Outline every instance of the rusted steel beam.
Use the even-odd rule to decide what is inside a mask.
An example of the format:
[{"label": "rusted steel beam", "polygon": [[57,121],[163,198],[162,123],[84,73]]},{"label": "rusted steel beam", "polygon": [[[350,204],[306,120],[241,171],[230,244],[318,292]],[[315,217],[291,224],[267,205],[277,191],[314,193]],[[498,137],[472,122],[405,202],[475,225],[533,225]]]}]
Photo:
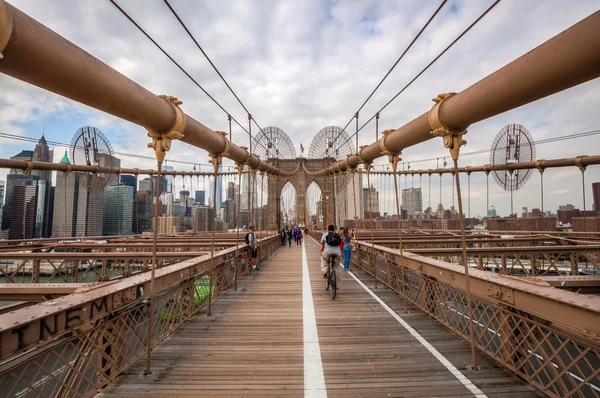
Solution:
[{"label": "rusted steel beam", "polygon": [[[152,252],[108,252],[104,253],[100,252],[81,253],[65,252],[35,253],[19,252],[0,253],[0,260],[8,260],[6,259],[14,260],[90,260],[92,259],[101,260],[141,259],[140,260],[152,258]],[[196,257],[206,255],[208,252],[157,252],[158,259],[176,259]]]},{"label": "rusted steel beam", "polygon": [[82,283],[63,283],[41,284],[16,283],[14,284],[4,284],[0,285],[0,301],[16,301],[39,302],[47,301],[49,297],[61,296],[74,293],[78,289],[86,285]]},{"label": "rusted steel beam", "polygon": [[[32,161],[16,160],[0,158],[0,168],[9,168],[25,170],[48,170],[68,172],[72,171],[93,173],[104,173],[144,175],[156,175],[159,171],[152,169],[124,168],[115,168],[99,166],[93,166],[70,164]],[[171,175],[174,176],[214,176],[214,173],[189,171],[171,171],[161,170],[161,176]],[[220,172],[218,175],[226,176],[231,175],[237,175],[237,172]]]},{"label": "rusted steel beam", "polygon": [[[87,284],[79,288],[74,293],[53,300],[47,303],[42,303],[4,314],[0,319],[0,360],[24,351],[67,331],[71,331],[94,320],[100,319],[112,312],[123,308],[132,303],[149,296],[150,288],[150,271],[115,281]],[[244,255],[246,249],[233,247],[216,252],[214,264],[211,265],[210,256],[206,255],[185,260],[156,269],[155,274],[155,291],[160,291],[207,272],[225,262],[232,261],[235,257]],[[279,241],[279,236],[270,236],[259,240],[259,250],[273,250],[278,247],[273,242]]]},{"label": "rusted steel beam", "polygon": [[[535,169],[540,168],[544,169],[551,168],[569,167],[570,166],[579,167],[580,164],[584,167],[591,165],[596,165],[600,164],[600,156],[597,155],[591,156],[586,155],[575,158],[556,159],[546,160],[540,160],[533,162],[510,163],[503,165],[495,165],[473,166],[459,167],[456,172],[461,173],[468,173],[487,172],[497,170],[509,170],[507,171],[526,169]],[[455,173],[454,168],[437,168],[435,169],[403,170],[399,170],[394,174],[403,175],[417,175],[450,174]],[[371,174],[391,175],[395,172],[389,171],[371,171]]]},{"label": "rusted steel beam", "polygon": [[0,72],[141,126],[154,133],[161,134],[175,131],[183,135],[180,140],[196,147],[207,150],[210,154],[229,158],[238,163],[276,175],[284,175],[288,174],[249,153],[246,148],[238,146],[228,141],[225,134],[208,128],[183,112],[169,100],[158,97],[14,7],[1,0],[0,5],[0,15],[6,15],[5,20],[10,22],[0,24],[0,51],[3,55],[0,65]]},{"label": "rusted steel beam", "polygon": [[[459,93],[443,100],[437,113],[441,125],[452,131],[462,132],[472,124],[591,80],[600,76],[600,52],[596,51],[600,46],[600,11],[598,11],[505,66]],[[364,161],[368,163],[384,155],[385,151],[394,154],[400,154],[405,149],[433,138],[431,132],[435,129],[430,122],[431,110],[420,116],[368,146],[362,148],[358,153],[347,158],[322,171],[321,174],[331,174],[351,168],[355,168]]]},{"label": "rusted steel beam", "polygon": [[[600,252],[600,245],[570,245],[568,246],[519,246],[497,247],[473,247],[467,248],[467,253],[473,255],[516,254],[557,253]],[[426,256],[455,256],[463,252],[461,248],[414,248],[407,250],[415,254]]]},{"label": "rusted steel beam", "polygon": [[[470,287],[473,295],[507,305],[532,315],[537,316],[554,323],[562,328],[578,335],[585,335],[596,342],[600,341],[600,325],[598,321],[600,313],[600,297],[579,294],[554,288],[545,282],[529,281],[519,278],[473,269],[470,272]],[[440,282],[465,290],[465,278],[463,266],[422,256],[404,251],[404,264],[409,268],[434,278]],[[375,249],[384,260],[392,259],[396,265],[400,255],[399,250],[387,248],[383,246],[375,245]],[[360,252],[368,253],[371,249],[371,242],[359,241],[355,243]]]}]

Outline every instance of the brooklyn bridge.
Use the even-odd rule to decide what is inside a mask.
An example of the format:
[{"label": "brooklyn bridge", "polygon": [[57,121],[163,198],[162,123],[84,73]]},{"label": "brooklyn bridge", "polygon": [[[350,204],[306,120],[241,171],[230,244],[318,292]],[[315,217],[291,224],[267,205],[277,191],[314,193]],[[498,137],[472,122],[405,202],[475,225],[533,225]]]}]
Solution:
[{"label": "brooklyn bridge", "polygon": [[[459,92],[422,92],[434,102],[402,126],[389,126],[378,111],[370,120],[358,109],[344,127],[325,125],[298,147],[282,125],[261,127],[169,2],[167,11],[173,14],[245,112],[238,120],[210,96],[225,114],[217,131],[190,116],[177,91],[158,96],[4,0],[0,0],[0,71],[4,78],[26,83],[61,100],[73,101],[133,124],[149,145],[137,152],[155,167],[122,167],[107,135],[92,126],[80,128],[62,153],[49,155],[49,146],[64,147],[48,138],[30,140],[36,149],[0,161],[0,168],[7,173],[0,251],[0,391],[1,397],[158,396],[397,396],[600,397],[600,185],[590,198],[587,178],[600,162],[600,145],[580,147],[581,156],[537,159],[531,135],[524,126],[509,123],[492,144],[490,162],[465,166],[467,131],[494,117],[549,97],[568,102],[570,88],[592,84],[600,74],[600,12],[595,12]],[[322,237],[329,225],[348,239],[340,262],[349,260],[348,271],[341,271],[337,295],[330,294],[320,266]],[[574,171],[572,201],[583,204],[582,210],[562,208],[555,217],[547,204],[557,192],[544,190],[545,172]],[[111,0],[119,16],[130,22],[185,74],[193,85],[210,94],[116,2]],[[528,199],[538,207],[518,218],[513,195],[531,178],[539,183]],[[404,161],[425,145],[435,146],[446,154],[428,169]],[[510,217],[497,217],[490,203],[490,179],[504,190],[491,201],[510,203]],[[499,4],[497,0],[435,59],[432,64]],[[184,147],[203,151],[208,163],[177,155]],[[444,5],[444,1],[388,73],[392,71]],[[481,219],[471,214],[476,199],[486,211]],[[175,170],[173,165],[189,160],[192,171]],[[180,198],[174,199],[176,183],[181,185]],[[471,189],[472,179],[479,181],[477,191]],[[387,78],[386,74],[365,103]]]}]

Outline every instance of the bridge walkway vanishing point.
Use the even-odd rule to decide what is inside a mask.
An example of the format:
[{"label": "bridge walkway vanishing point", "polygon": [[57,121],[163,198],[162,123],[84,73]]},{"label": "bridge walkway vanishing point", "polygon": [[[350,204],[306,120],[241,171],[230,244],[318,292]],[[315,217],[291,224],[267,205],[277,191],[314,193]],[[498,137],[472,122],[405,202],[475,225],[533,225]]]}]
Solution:
[{"label": "bridge walkway vanishing point", "polygon": [[[341,287],[335,300],[331,300],[320,272],[318,244],[308,236],[304,249],[296,246],[281,248],[257,275],[241,280],[238,292],[230,289],[216,299],[211,317],[204,311],[183,326],[152,352],[152,376],[143,376],[145,361],[140,361],[118,379],[116,385],[104,389],[100,396],[106,397],[121,396],[307,396],[314,397],[337,396],[405,396],[417,397],[450,396],[457,397],[468,396],[531,397],[544,395],[479,352],[479,371],[468,370],[471,358],[469,344],[411,306],[405,315],[401,298],[387,288],[374,288],[372,278],[361,274],[359,283],[353,276],[342,271]],[[396,317],[413,329],[411,333]]]}]

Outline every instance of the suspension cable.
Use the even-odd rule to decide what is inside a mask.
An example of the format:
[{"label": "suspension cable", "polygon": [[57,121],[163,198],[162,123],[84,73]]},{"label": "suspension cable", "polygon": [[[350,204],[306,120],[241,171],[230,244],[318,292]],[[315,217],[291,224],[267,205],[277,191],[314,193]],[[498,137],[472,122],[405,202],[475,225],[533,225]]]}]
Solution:
[{"label": "suspension cable", "polygon": [[[358,114],[372,97],[379,88],[410,49],[415,43],[439,12],[448,0],[443,0],[440,5],[421,29],[408,46],[402,53],[392,66],[368,96],[356,112],[354,116],[350,119],[344,128],[338,134],[334,141],[338,141],[337,140],[350,124],[354,118],[358,119]],[[358,150],[358,139],[357,141],[357,152]],[[325,154],[323,153],[321,157]]]},{"label": "suspension cable", "polygon": [[[218,75],[233,95],[239,104],[240,104],[247,114],[250,114],[249,110],[246,107],[242,102],[218,69],[190,31],[174,9],[167,0],[163,0],[172,13],[186,32],[202,53]],[[253,119],[254,123],[259,129],[267,141],[267,143],[271,143],[270,139],[266,135],[256,121]]]},{"label": "suspension cable", "polygon": [[[227,115],[229,116],[230,114],[221,104],[198,83],[176,60],[153,39],[130,15],[117,4],[115,0],[109,0],[139,31],[143,34],[179,69],[199,88]],[[260,145],[261,145],[256,138],[252,137],[252,136],[232,115],[232,120],[244,131]],[[263,145],[263,149],[267,150],[266,149]]]},{"label": "suspension cable", "polygon": [[[497,0],[470,25],[452,42],[410,81],[393,97],[381,108],[370,118],[361,126],[355,134],[359,132],[375,118],[377,114],[381,113],[384,110],[399,96],[415,81],[426,71],[453,46],[482,19],[502,0]],[[351,135],[342,145],[343,145],[355,136]]]}]

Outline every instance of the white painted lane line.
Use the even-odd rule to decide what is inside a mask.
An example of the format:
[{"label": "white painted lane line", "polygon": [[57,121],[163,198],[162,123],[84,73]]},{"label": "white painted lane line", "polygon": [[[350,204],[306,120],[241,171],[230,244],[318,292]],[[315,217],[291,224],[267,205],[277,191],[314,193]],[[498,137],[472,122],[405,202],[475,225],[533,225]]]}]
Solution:
[{"label": "white painted lane line", "polygon": [[303,287],[302,291],[303,303],[303,333],[304,355],[304,397],[313,397],[326,398],[327,394],[321,357],[312,292],[308,267],[305,245],[302,245],[302,275]]},{"label": "white painted lane line", "polygon": [[360,280],[350,272],[347,273],[356,280],[359,285],[360,285],[385,309],[415,338],[437,359],[468,389],[478,398],[483,398],[487,396],[480,390],[466,377],[455,367],[438,351],[429,343],[415,330],[405,321],[374,293]]}]

